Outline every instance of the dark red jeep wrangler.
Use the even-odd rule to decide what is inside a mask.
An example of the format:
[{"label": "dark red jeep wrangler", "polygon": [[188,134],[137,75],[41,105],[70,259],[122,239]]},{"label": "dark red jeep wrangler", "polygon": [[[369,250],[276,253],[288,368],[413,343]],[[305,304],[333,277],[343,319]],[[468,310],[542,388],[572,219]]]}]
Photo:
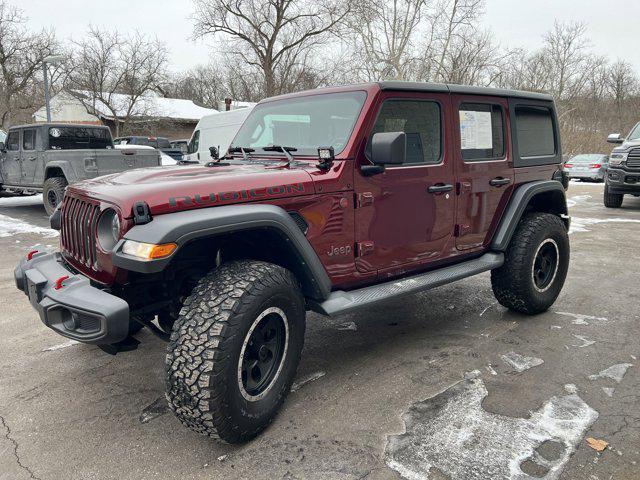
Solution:
[{"label": "dark red jeep wrangler", "polygon": [[45,324],[62,335],[115,352],[137,346],[133,335],[144,326],[168,342],[166,362],[166,394],[169,405],[185,426],[232,443],[251,439],[269,424],[290,390],[302,350],[307,309],[333,316],[489,271],[494,292],[501,305],[526,314],[542,313],[554,303],[564,283],[569,262],[568,219],[561,167],[561,149],[554,103],[549,96],[524,92],[424,83],[385,82],[303,92],[263,100],[247,118],[225,156],[206,165],[150,168],[109,175],[69,186],[61,206],[52,217],[52,225],[61,229],[61,252],[31,251],[15,270],[16,285],[26,293]]}]

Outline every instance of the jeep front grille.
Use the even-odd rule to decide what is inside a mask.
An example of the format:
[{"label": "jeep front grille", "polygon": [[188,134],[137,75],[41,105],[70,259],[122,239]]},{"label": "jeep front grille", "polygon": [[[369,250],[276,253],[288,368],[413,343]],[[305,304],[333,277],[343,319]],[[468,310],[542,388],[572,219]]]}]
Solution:
[{"label": "jeep front grille", "polygon": [[66,254],[75,260],[94,270],[97,270],[96,241],[96,225],[100,210],[99,206],[79,198],[65,195],[61,208],[61,247]]},{"label": "jeep front grille", "polygon": [[633,149],[629,152],[626,163],[628,167],[635,168],[640,168],[640,148],[635,148],[637,149]]}]

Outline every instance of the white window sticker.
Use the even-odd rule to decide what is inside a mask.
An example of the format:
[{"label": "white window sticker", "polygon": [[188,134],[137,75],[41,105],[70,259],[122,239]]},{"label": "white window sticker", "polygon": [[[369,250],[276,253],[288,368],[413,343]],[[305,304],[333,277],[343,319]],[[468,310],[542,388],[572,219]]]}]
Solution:
[{"label": "white window sticker", "polygon": [[493,149],[491,112],[471,111],[462,110],[459,112],[460,118],[461,147],[463,150],[470,149]]}]

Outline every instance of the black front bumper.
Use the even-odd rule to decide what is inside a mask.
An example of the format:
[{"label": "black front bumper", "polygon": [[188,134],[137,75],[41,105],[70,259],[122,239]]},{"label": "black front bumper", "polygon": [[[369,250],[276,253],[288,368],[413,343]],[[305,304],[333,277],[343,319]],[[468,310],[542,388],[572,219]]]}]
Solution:
[{"label": "black front bumper", "polygon": [[[29,260],[24,257],[14,271],[16,286],[26,294],[45,325],[64,336],[85,343],[102,345],[119,342],[128,336],[129,324],[129,306],[124,300],[98,288],[92,286],[88,278],[72,271],[67,267],[59,253],[37,253]],[[69,277],[61,282],[60,288],[56,288],[56,282],[63,277]]]},{"label": "black front bumper", "polygon": [[606,180],[609,192],[616,194],[633,194],[637,195],[640,194],[640,171],[630,171],[620,168],[610,168],[607,170]]}]

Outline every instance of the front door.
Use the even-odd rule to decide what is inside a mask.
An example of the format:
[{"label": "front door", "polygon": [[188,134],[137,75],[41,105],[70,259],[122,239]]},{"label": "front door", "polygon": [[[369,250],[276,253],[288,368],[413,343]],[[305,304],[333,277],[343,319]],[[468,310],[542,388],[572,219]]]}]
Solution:
[{"label": "front door", "polygon": [[450,133],[446,119],[449,102],[448,94],[433,94],[389,92],[382,95],[379,102],[377,116],[369,130],[366,147],[358,160],[358,165],[369,165],[371,139],[374,134],[380,132],[405,132],[407,140],[406,161],[404,165],[388,166],[383,173],[365,177],[357,168],[355,175],[356,207],[356,267],[362,273],[378,272],[381,277],[393,275],[419,267],[442,258],[450,246],[453,231],[455,206],[454,176],[452,159],[446,146],[450,140]]},{"label": "front door", "polygon": [[5,185],[22,185],[22,180],[20,150],[20,130],[13,130],[8,134],[5,145],[6,151],[3,157],[2,166],[2,180]]},{"label": "front door", "polygon": [[452,109],[454,113],[455,133],[455,147],[458,201],[456,217],[456,247],[460,250],[480,249],[490,241],[490,233],[497,227],[497,222],[508,201],[513,188],[514,176],[513,162],[509,146],[508,100],[502,98],[455,95],[452,99]]}]

